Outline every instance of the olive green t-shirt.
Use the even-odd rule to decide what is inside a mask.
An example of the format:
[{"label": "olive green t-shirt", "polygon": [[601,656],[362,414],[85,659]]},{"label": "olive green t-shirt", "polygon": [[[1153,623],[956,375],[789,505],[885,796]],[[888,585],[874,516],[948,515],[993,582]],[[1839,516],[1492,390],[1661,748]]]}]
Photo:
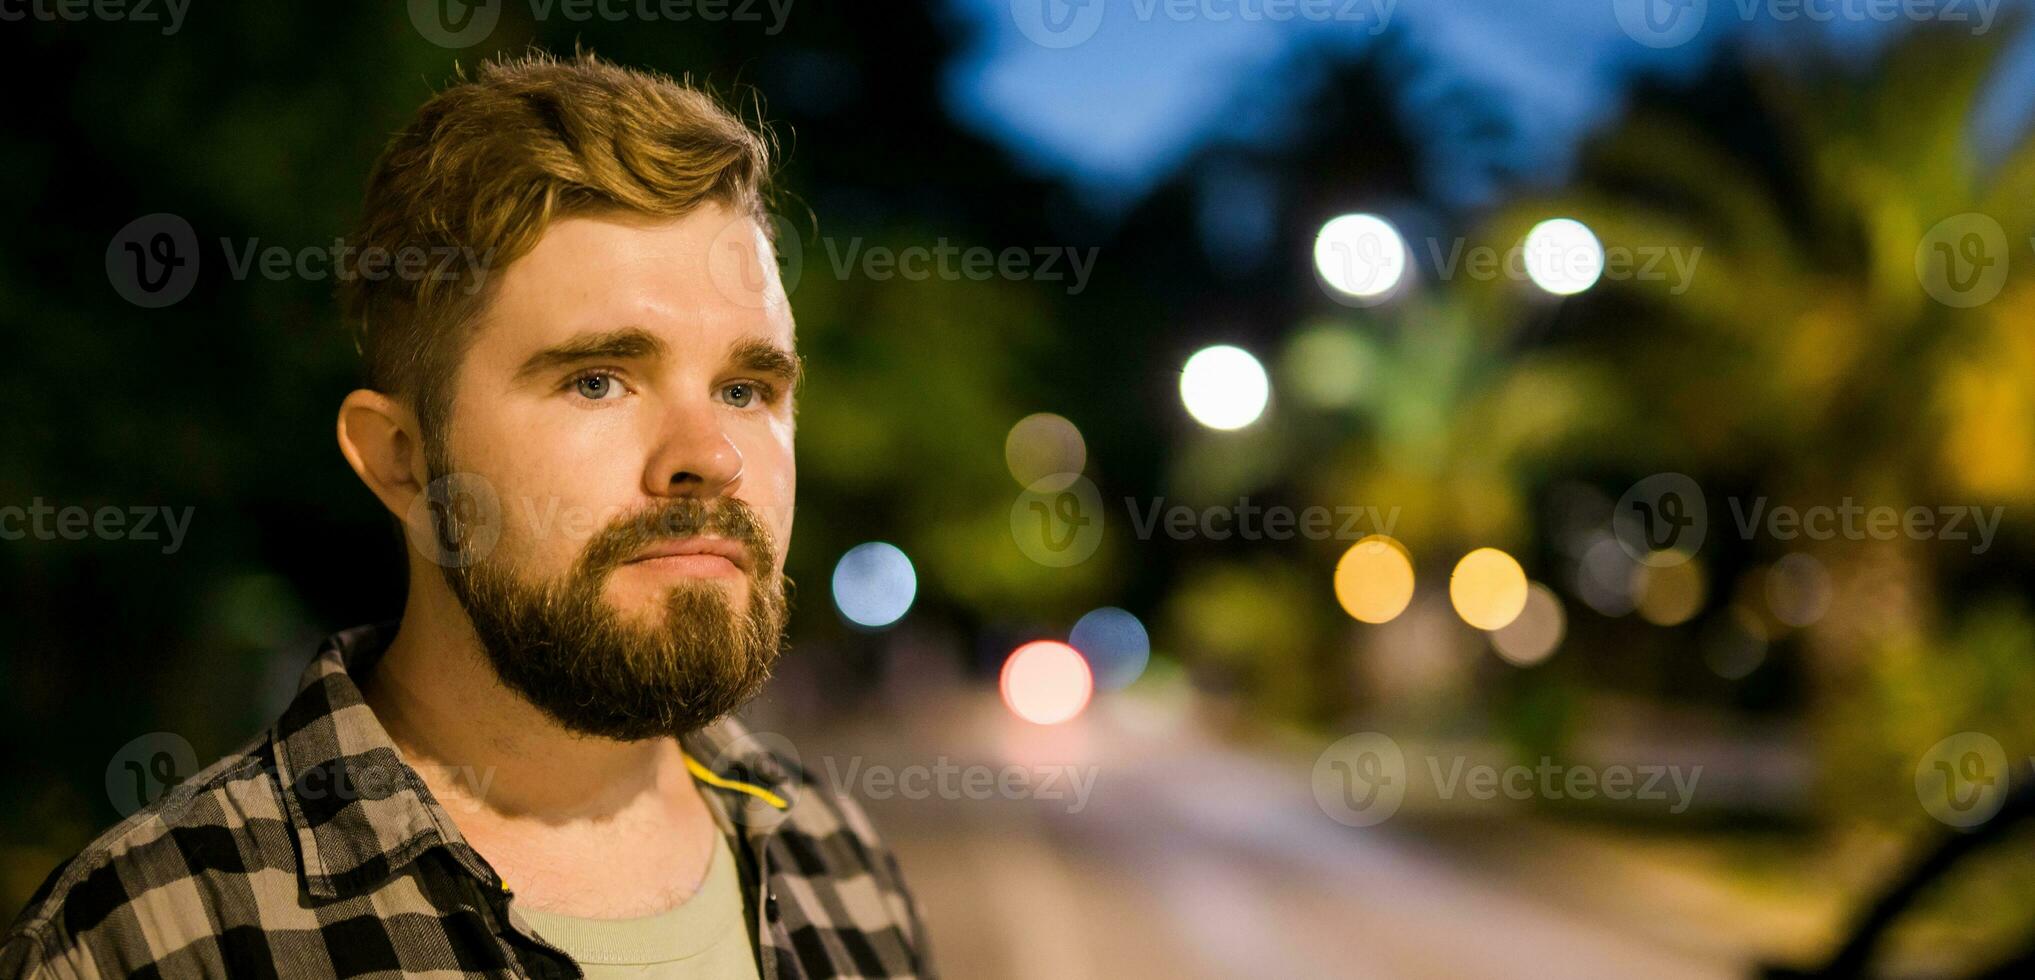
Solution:
[{"label": "olive green t-shirt", "polygon": [[695,978],[758,980],[756,961],[745,924],[745,909],[733,854],[724,835],[717,833],[715,849],[705,878],[697,892],[676,908],[649,916],[624,919],[588,919],[525,909],[518,910],[540,937],[569,954],[581,966],[589,980]]}]

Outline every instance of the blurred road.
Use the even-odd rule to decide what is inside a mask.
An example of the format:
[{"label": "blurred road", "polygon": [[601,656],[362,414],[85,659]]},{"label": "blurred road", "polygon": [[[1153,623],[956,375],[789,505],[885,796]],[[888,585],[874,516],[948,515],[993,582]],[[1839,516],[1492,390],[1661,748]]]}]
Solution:
[{"label": "blurred road", "polygon": [[[926,912],[944,973],[964,980],[1256,976],[1284,978],[1604,977],[1709,978],[1746,976],[1747,951],[1707,940],[1730,930],[1689,928],[1617,879],[1595,883],[1618,893],[1594,905],[1558,896],[1593,883],[1497,874],[1392,826],[1356,829],[1333,822],[1316,806],[1309,786],[1311,759],[1256,755],[1208,739],[1176,711],[1122,699],[1104,702],[1070,725],[1044,729],[1014,720],[992,696],[970,695],[904,698],[883,722],[799,735],[806,766],[852,788],[895,847]],[[991,774],[1014,764],[1027,773],[1031,788],[1014,799],[988,789]],[[1068,769],[1094,777],[1091,796],[1078,799],[1064,774],[1048,785],[1043,773]],[[1552,877],[1595,876],[1606,868],[1556,859]],[[943,762],[949,779],[943,795],[932,767]],[[978,768],[971,796],[964,775]]]}]

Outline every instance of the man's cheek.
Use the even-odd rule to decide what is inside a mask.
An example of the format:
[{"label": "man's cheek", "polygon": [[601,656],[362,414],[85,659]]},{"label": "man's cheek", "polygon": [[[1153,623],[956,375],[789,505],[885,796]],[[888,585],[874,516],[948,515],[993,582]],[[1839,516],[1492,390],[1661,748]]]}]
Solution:
[{"label": "man's cheek", "polygon": [[512,533],[504,535],[504,542],[524,566],[535,570],[556,571],[569,566],[588,545],[601,526],[601,513],[597,508],[575,503],[555,493],[521,493],[505,501],[506,518]]},{"label": "man's cheek", "polygon": [[792,498],[788,493],[769,509],[765,519],[772,536],[772,542],[775,546],[780,563],[788,549],[790,540],[795,524],[795,507]]}]

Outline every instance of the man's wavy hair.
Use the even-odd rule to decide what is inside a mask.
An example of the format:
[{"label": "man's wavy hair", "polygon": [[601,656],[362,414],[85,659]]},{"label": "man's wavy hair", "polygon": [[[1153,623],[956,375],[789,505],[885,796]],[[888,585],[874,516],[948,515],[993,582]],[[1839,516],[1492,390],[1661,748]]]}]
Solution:
[{"label": "man's wavy hair", "polygon": [[764,219],[773,147],[766,129],[744,123],[709,92],[662,74],[622,67],[583,52],[566,59],[538,52],[489,62],[425,102],[379,156],[369,180],[355,238],[360,272],[371,271],[368,255],[461,256],[441,266],[457,274],[441,279],[437,257],[424,263],[421,274],[352,275],[341,286],[341,301],[364,363],[366,386],[406,401],[417,414],[427,440],[439,438],[450,415],[452,378],[479,317],[496,291],[497,273],[531,250],[553,220],[610,211],[676,218],[712,202]]}]

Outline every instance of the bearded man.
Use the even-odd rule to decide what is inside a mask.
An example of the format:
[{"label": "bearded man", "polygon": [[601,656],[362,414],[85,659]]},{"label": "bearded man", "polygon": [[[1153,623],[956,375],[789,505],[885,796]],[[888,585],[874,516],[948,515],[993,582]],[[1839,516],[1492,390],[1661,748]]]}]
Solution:
[{"label": "bearded man", "polygon": [[786,609],[782,570],[794,512],[794,404],[801,364],[766,220],[769,141],[697,88],[593,58],[532,56],[493,63],[428,100],[385,149],[370,179],[343,296],[365,365],[366,386],[344,397],[336,427],[345,460],[407,532],[409,590],[399,623],[344,630],[325,643],[275,726],[121,823],[53,873],[0,945],[0,976],[163,976],[930,977],[920,918],[894,861],[858,810],[728,717],[759,691],[780,652]]}]

